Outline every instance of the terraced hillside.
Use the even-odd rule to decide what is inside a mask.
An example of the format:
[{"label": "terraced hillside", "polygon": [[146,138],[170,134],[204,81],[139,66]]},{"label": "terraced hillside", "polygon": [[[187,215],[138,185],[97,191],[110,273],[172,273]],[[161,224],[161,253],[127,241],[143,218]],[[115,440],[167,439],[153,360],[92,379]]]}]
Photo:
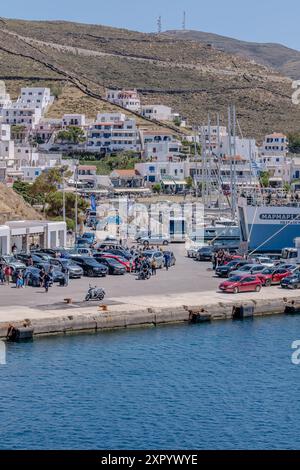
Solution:
[{"label": "terraced hillside", "polygon": [[9,92],[16,96],[21,85],[49,85],[58,98],[49,115],[58,115],[65,110],[71,112],[80,110],[91,116],[103,109],[111,109],[112,106],[103,101],[104,87],[135,87],[139,89],[144,103],[163,103],[171,106],[194,123],[206,122],[208,112],[213,114],[220,112],[225,123],[228,103],[236,103],[239,122],[244,134],[260,138],[265,133],[273,130],[294,131],[299,130],[300,107],[292,104],[291,80],[263,65],[259,65],[247,59],[218,50],[210,45],[191,40],[183,40],[163,35],[147,34],[95,25],[87,25],[64,22],[38,22],[1,19],[0,24],[0,79],[6,79]]}]

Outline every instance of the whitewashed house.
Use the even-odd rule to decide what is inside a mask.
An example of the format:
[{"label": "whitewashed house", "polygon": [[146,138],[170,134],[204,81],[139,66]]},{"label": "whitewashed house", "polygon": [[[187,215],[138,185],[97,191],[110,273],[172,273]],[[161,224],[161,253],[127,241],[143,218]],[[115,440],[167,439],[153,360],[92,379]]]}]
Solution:
[{"label": "whitewashed house", "polygon": [[163,105],[142,105],[141,108],[141,115],[146,118],[151,119],[162,121],[173,121],[174,119],[174,115],[171,108],[167,106]]},{"label": "whitewashed house", "polygon": [[281,156],[285,157],[288,152],[288,140],[287,136],[282,133],[273,133],[265,136],[260,152],[261,156]]},{"label": "whitewashed house", "polygon": [[123,114],[118,114],[118,121],[115,115],[113,120],[105,120],[110,116],[98,114],[97,121],[89,128],[87,138],[87,149],[90,151],[107,153],[124,150],[125,151],[140,151],[139,135],[135,119],[129,119]]},{"label": "whitewashed house", "polygon": [[84,114],[64,114],[62,120],[62,126],[64,127],[75,126],[80,127],[84,127],[86,124],[86,118]]},{"label": "whitewashed house", "polygon": [[120,90],[116,89],[106,89],[106,99],[110,102],[118,105],[131,111],[139,112],[141,105],[140,99],[136,89],[129,90],[125,89]]},{"label": "whitewashed house", "polygon": [[151,131],[147,130],[142,130],[140,131],[142,150],[142,155],[144,159],[150,159],[162,162],[169,161],[180,158],[182,145],[180,141],[179,141],[174,137],[172,132],[167,130],[155,130]]}]

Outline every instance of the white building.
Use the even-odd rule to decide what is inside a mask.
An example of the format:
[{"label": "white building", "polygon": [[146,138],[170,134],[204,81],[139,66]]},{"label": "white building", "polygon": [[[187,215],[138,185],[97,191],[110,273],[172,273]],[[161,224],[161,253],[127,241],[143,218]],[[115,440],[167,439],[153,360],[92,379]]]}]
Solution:
[{"label": "white building", "polygon": [[293,160],[284,156],[280,155],[267,155],[261,156],[260,160],[262,165],[262,169],[268,172],[270,177],[270,183],[272,180],[280,182],[280,180],[284,183],[288,183],[292,180],[293,174]]},{"label": "white building", "polygon": [[22,166],[21,165],[20,170],[23,174],[22,180],[25,182],[33,183],[42,173],[44,170],[44,168],[42,167],[28,166]]},{"label": "white building", "polygon": [[84,114],[65,114],[62,119],[62,126],[66,127],[70,126],[74,126],[83,127],[86,125],[86,118]]},{"label": "white building", "polygon": [[43,112],[45,112],[49,106],[54,102],[54,98],[51,94],[50,89],[48,88],[36,87],[38,88],[30,87],[21,88],[21,94],[18,99],[16,103],[16,107],[26,109],[39,109]]},{"label": "white building", "polygon": [[163,130],[152,130],[154,131],[141,130],[140,132],[142,148],[142,155],[144,159],[151,159],[163,162],[181,158],[180,157],[182,145],[180,141],[176,140],[171,131]]},{"label": "white building", "polygon": [[7,93],[6,92],[5,86],[1,86],[1,81],[0,83],[0,109],[4,108],[9,107],[12,105],[12,102],[9,94]]},{"label": "white building", "polygon": [[2,121],[7,124],[14,125],[22,125],[28,128],[34,128],[39,122],[42,116],[42,110],[39,108],[20,108],[13,105],[13,106],[5,108],[0,109],[0,112],[2,117]]},{"label": "white building", "polygon": [[144,105],[142,106],[141,107],[141,115],[145,117],[145,118],[157,120],[162,121],[173,121],[174,117],[172,113],[172,109],[170,107],[163,105]]},{"label": "white building", "polygon": [[88,150],[98,152],[103,152],[107,153],[111,152],[124,150],[131,151],[140,151],[139,135],[135,119],[129,119],[123,114],[119,114],[118,119],[120,120],[115,119],[110,121],[106,121],[106,115],[99,114],[97,117],[97,121],[88,129],[87,146]]},{"label": "white building", "polygon": [[219,146],[221,142],[221,138],[225,140],[228,136],[227,129],[225,126],[201,126],[199,130],[200,140],[201,143],[204,139],[204,141],[208,147],[210,143],[211,150],[218,150]]},{"label": "white building", "polygon": [[0,123],[0,162],[6,166],[12,166],[14,162],[14,141],[11,140],[10,125]]},{"label": "white building", "polygon": [[288,152],[288,141],[287,136],[282,133],[273,133],[265,136],[263,143],[263,144],[260,150],[261,156],[269,155],[272,156],[286,156]]},{"label": "white building", "polygon": [[141,106],[140,98],[136,89],[131,90],[121,89],[123,90],[110,89],[106,89],[106,99],[110,102],[118,105],[131,111],[135,111],[136,112],[140,110]]}]

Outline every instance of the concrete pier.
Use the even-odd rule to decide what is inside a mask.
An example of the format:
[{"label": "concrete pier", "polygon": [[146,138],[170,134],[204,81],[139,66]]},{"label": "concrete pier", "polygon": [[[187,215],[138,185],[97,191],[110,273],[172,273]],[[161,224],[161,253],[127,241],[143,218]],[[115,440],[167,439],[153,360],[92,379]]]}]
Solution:
[{"label": "concrete pier", "polygon": [[5,338],[10,324],[16,328],[26,326],[34,329],[34,336],[77,333],[91,331],[98,332],[108,330],[138,327],[151,327],[168,324],[195,322],[205,322],[223,320],[232,320],[234,316],[245,317],[252,317],[290,313],[297,313],[300,308],[300,292],[275,288],[264,288],[260,293],[239,294],[235,295],[219,293],[214,291],[200,292],[193,292],[177,295],[136,296],[112,299],[108,302],[106,311],[101,309],[97,303],[84,303],[70,304],[58,303],[45,309],[19,306],[0,307],[0,337]]}]

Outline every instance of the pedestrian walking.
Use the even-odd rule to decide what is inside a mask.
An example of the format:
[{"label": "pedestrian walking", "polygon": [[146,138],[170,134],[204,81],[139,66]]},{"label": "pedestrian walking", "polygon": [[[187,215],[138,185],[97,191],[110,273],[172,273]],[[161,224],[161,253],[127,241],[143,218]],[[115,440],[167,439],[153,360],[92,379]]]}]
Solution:
[{"label": "pedestrian walking", "polygon": [[44,279],[44,283],[45,293],[48,293],[49,288],[51,280],[51,275],[49,273],[45,273]]},{"label": "pedestrian walking", "polygon": [[17,275],[16,282],[16,287],[17,289],[22,288],[23,288],[24,284],[24,282],[23,275],[21,271],[19,271]]}]

